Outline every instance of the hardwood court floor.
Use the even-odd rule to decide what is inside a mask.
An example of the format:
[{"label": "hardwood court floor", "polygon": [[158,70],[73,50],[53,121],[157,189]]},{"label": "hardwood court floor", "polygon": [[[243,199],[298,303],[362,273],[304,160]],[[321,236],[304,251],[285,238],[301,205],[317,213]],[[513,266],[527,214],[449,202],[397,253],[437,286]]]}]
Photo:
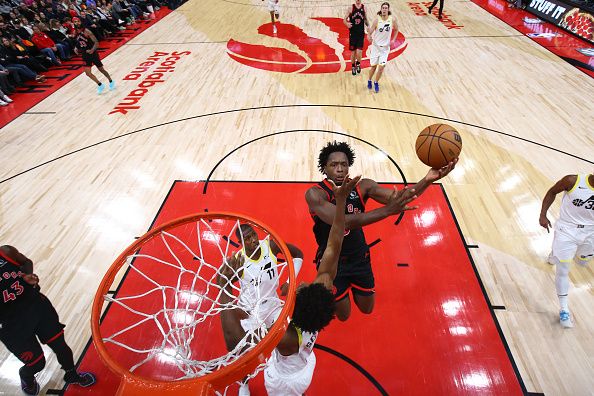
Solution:
[{"label": "hardwood court floor", "polygon": [[[594,172],[594,144],[594,82],[586,76],[469,1],[447,2],[446,9],[460,29],[449,29],[432,17],[417,17],[405,2],[392,5],[407,45],[403,53],[388,63],[379,94],[369,94],[365,86],[366,70],[356,78],[345,72],[313,74],[269,72],[239,63],[226,54],[229,39],[249,44],[283,48],[309,59],[309,55],[292,43],[258,33],[258,28],[270,21],[261,1],[192,0],[105,59],[106,68],[118,79],[118,90],[98,97],[87,77],[80,76],[31,110],[56,115],[28,114],[18,118],[0,131],[3,165],[0,169],[0,242],[14,245],[34,260],[44,292],[50,297],[67,326],[66,337],[78,357],[90,335],[90,305],[95,289],[109,264],[137,236],[146,231],[174,180],[204,180],[222,157],[244,143],[276,132],[297,131],[259,139],[230,155],[211,176],[220,180],[319,180],[315,159],[321,146],[331,139],[344,137],[311,130],[344,132],[358,154],[353,171],[379,181],[398,182],[403,179],[382,152],[356,139],[364,139],[394,158],[408,180],[420,179],[427,170],[414,155],[414,141],[420,129],[434,122],[446,122],[459,129],[465,142],[460,165],[443,183],[467,243],[480,246],[471,252],[492,305],[506,307],[495,312],[528,391],[553,395],[588,395],[594,387],[592,267],[572,268],[570,301],[577,327],[565,331],[558,326],[553,270],[545,261],[553,237],[537,225],[541,199],[552,183],[565,174]],[[316,3],[294,0],[282,0],[282,23],[295,25],[342,54],[337,34],[313,17],[343,18],[350,1],[334,0]],[[132,103],[132,93],[149,72],[134,80],[130,73],[157,52],[168,53],[190,51],[175,61],[173,71],[149,88],[127,114],[109,114],[120,103]],[[18,393],[18,361],[0,347],[0,390],[7,394]],[[62,387],[61,373],[53,355],[48,353],[48,365],[39,378],[44,390]],[[366,2],[369,11],[378,10],[380,1]],[[558,201],[553,207],[551,217],[558,213]]]}]

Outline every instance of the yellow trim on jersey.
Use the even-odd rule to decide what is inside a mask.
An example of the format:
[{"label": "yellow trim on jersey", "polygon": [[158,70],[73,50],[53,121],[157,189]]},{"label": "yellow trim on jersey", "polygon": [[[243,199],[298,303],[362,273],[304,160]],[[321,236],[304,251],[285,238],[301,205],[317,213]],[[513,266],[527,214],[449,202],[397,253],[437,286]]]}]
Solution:
[{"label": "yellow trim on jersey", "polygon": [[260,261],[262,258],[263,252],[261,247],[260,246],[260,242],[258,245],[258,249],[260,250],[260,254],[258,258],[259,259],[253,259],[248,256],[245,250],[245,247],[242,248],[242,251],[244,255],[246,258],[247,259],[255,263],[256,262]]},{"label": "yellow trim on jersey", "polygon": [[298,345],[301,346],[303,339],[302,334],[302,330],[298,327],[293,324],[294,327],[297,333],[298,337]]},{"label": "yellow trim on jersey", "polygon": [[568,192],[569,193],[573,192],[577,187],[579,185],[580,179],[580,175],[578,174],[576,179],[576,183],[574,185]]},{"label": "yellow trim on jersey", "polygon": [[587,174],[585,178],[586,185],[592,190],[594,190],[594,186],[590,185],[589,180],[589,176],[591,175]]}]

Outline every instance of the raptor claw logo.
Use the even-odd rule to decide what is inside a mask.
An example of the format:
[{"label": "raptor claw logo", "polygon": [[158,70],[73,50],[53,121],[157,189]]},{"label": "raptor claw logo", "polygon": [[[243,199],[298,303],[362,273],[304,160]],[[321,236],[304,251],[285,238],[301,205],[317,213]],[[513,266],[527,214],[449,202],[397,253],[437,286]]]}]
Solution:
[{"label": "raptor claw logo", "polygon": [[[311,19],[321,22],[332,32],[338,34],[338,43],[343,46],[342,54],[337,54],[334,48],[317,38],[309,36],[300,28],[291,24],[276,23],[277,33],[273,33],[272,23],[261,25],[258,29],[258,34],[288,41],[308,56],[307,60],[302,54],[283,48],[245,43],[230,39],[227,44],[227,52],[232,59],[247,66],[265,70],[286,73],[307,73],[311,74],[334,73],[350,71],[349,33],[345,27],[341,18],[333,18],[320,17]],[[387,60],[395,58],[405,50],[407,44],[403,35],[399,32],[390,44],[390,52]],[[367,51],[369,43],[365,37],[361,69],[371,67]]]}]

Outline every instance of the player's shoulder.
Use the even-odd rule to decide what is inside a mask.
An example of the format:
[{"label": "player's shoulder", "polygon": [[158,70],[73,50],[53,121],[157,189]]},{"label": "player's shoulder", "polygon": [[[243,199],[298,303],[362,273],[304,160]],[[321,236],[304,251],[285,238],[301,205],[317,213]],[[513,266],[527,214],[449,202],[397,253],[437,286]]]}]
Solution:
[{"label": "player's shoulder", "polygon": [[15,251],[16,250],[13,246],[7,245],[0,245],[0,251],[1,251],[5,253],[9,254]]},{"label": "player's shoulder", "polygon": [[577,183],[578,179],[578,175],[576,174],[568,174],[570,175],[566,175],[559,181],[564,185],[562,186],[567,187],[571,188]]}]

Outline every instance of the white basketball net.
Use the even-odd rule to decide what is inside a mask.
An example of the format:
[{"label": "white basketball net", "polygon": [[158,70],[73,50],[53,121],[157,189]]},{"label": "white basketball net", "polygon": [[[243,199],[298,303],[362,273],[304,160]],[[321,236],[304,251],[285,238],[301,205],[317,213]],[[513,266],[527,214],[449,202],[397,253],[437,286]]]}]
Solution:
[{"label": "white basketball net", "polygon": [[[138,355],[138,361],[128,369],[131,373],[156,359],[176,366],[178,374],[171,381],[204,376],[230,364],[249,351],[264,337],[268,330],[265,321],[256,312],[264,301],[270,302],[271,296],[257,295],[250,308],[239,302],[240,285],[231,283],[232,277],[223,277],[235,292],[229,303],[223,304],[219,302],[222,293],[229,293],[217,284],[217,275],[234,251],[230,247],[240,220],[227,220],[232,226],[227,237],[222,237],[211,226],[208,220],[201,219],[195,223],[197,239],[194,246],[189,246],[177,236],[165,230],[152,240],[159,238],[173,259],[169,259],[138,253],[128,256],[126,266],[150,283],[151,288],[143,293],[118,297],[105,296],[105,300],[119,306],[139,318],[133,324],[118,330],[111,335],[103,338],[105,344],[114,344]],[[245,335],[233,350],[206,361],[195,356],[192,346],[194,342],[210,335],[195,331],[202,323],[217,316],[224,310],[241,308],[258,324],[247,330]],[[155,266],[162,266],[167,271],[179,271],[175,284],[163,284],[156,276],[147,274],[136,265],[141,259],[143,268],[147,268],[147,260],[151,260],[151,274],[155,272]],[[140,332],[138,326],[155,325],[162,339],[149,341],[150,347],[140,347],[136,344],[143,334],[133,334],[134,342],[129,341],[133,331]],[[139,299],[160,299],[159,309],[150,313],[138,307]],[[279,263],[276,268],[280,279],[287,267],[287,262]],[[232,273],[237,276],[247,267],[249,259]],[[276,295],[271,298],[281,307],[285,302]],[[248,378],[254,377],[266,364],[262,364]],[[205,249],[210,252],[211,262],[205,261]],[[243,231],[240,243],[244,246]],[[184,261],[180,256],[193,258]],[[263,240],[270,240],[268,233]]]}]

